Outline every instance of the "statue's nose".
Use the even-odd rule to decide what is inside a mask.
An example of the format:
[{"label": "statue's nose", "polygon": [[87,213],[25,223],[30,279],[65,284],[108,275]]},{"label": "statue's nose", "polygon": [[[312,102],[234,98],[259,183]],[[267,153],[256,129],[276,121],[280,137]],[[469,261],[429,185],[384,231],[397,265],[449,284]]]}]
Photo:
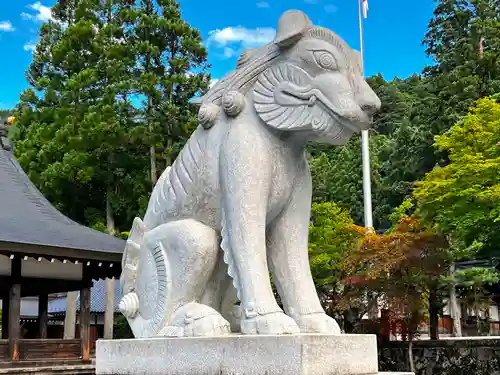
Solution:
[{"label": "statue's nose", "polygon": [[367,83],[363,79],[361,86],[360,92],[357,98],[357,102],[360,107],[368,116],[372,116],[380,110],[381,106],[381,101],[375,93]]},{"label": "statue's nose", "polygon": [[363,111],[370,117],[377,113],[380,108],[380,106],[373,102],[369,102],[371,103],[362,103],[360,106]]}]

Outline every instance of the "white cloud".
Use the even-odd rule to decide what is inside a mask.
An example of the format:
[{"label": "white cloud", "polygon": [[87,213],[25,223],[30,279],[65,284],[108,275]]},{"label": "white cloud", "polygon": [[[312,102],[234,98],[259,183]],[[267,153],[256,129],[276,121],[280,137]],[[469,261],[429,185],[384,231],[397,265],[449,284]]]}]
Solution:
[{"label": "white cloud", "polygon": [[21,15],[24,19],[35,20],[33,21],[47,22],[50,20],[54,20],[51,12],[51,8],[47,6],[41,4],[41,2],[36,2],[33,4],[28,5],[28,9],[29,8],[37,13],[31,14],[23,12]]},{"label": "white cloud", "polygon": [[256,6],[260,8],[269,8],[270,6],[270,4],[266,1],[261,1],[256,3]]},{"label": "white cloud", "polygon": [[329,13],[333,13],[337,12],[338,9],[337,6],[336,6],[332,4],[327,4],[326,6],[325,4],[324,10],[325,8],[325,12]]},{"label": "white cloud", "polygon": [[23,46],[23,49],[26,51],[34,51],[36,47],[36,43],[32,42],[29,42],[27,43]]},{"label": "white cloud", "polygon": [[226,46],[233,43],[239,43],[247,47],[256,47],[268,43],[274,39],[276,32],[274,28],[264,28],[248,29],[241,26],[236,27],[228,27],[221,29],[214,30],[209,33],[208,44],[214,43],[222,47]]},{"label": "white cloud", "polygon": [[245,49],[259,47],[270,42],[274,39],[276,33],[275,29],[267,27],[252,29],[248,29],[241,26],[235,27],[228,27],[221,29],[217,29],[209,32],[209,37],[207,41],[207,47],[213,47],[220,48],[223,58],[230,58],[238,55]]},{"label": "white cloud", "polygon": [[15,29],[10,21],[0,21],[0,31],[9,32],[11,32],[15,30]]}]

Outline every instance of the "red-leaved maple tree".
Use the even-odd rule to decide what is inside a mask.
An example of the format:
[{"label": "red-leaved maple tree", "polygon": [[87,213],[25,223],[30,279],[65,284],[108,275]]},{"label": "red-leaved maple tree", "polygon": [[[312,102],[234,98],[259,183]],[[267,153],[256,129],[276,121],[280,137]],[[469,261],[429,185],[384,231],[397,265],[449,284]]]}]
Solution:
[{"label": "red-leaved maple tree", "polygon": [[398,322],[402,328],[403,336],[410,338],[424,318],[429,307],[429,301],[438,288],[441,276],[447,271],[450,259],[446,240],[442,235],[434,231],[424,228],[416,217],[404,217],[391,231],[381,234],[370,231],[363,227],[355,226],[352,229],[362,235],[356,247],[347,256],[342,263],[344,291],[337,301],[337,309],[342,310],[358,308],[360,304],[366,304],[368,295],[377,297],[379,309],[384,310],[384,317],[393,323]]}]

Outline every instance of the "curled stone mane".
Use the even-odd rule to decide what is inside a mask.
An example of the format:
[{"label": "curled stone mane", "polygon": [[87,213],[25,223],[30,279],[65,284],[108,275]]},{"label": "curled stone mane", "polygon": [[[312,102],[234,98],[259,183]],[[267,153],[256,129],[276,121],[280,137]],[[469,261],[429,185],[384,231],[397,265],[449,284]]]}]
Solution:
[{"label": "curled stone mane", "polygon": [[237,69],[222,79],[215,85],[209,91],[202,99],[202,103],[198,115],[198,122],[206,129],[210,129],[215,123],[222,108],[228,116],[233,117],[237,116],[243,109],[245,101],[244,97],[259,75],[269,67],[280,55],[280,48],[274,43],[270,43],[257,50],[245,51],[238,60]]}]

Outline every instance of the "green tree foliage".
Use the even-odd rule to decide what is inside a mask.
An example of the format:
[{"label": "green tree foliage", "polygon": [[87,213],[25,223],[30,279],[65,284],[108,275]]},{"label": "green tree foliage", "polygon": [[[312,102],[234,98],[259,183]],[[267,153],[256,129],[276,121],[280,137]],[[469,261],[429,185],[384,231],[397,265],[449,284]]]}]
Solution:
[{"label": "green tree foliage", "polygon": [[[373,129],[370,133],[370,153],[374,226],[378,229],[387,229],[391,224],[389,216],[395,207],[399,206],[411,193],[415,181],[423,177],[425,173],[434,167],[436,158],[432,147],[434,130],[432,121],[434,97],[429,93],[427,81],[416,75],[404,80],[398,79],[388,82],[379,75],[368,78],[368,82],[381,99],[382,109],[375,115]],[[311,147],[311,167],[314,184],[314,192],[313,197],[316,202],[334,201],[344,208],[349,209],[356,224],[363,224],[363,203],[361,149],[361,137],[355,137],[342,148]]]},{"label": "green tree foliage", "polygon": [[414,194],[418,202],[418,212],[424,220],[450,235],[453,246],[462,252],[457,258],[476,256],[489,258],[498,255],[498,245],[500,238],[498,227],[500,220],[500,104],[490,99],[486,98],[478,101],[471,113],[444,134],[436,138],[436,147],[448,153],[450,162],[448,165],[434,169],[420,182]]},{"label": "green tree foliage", "polygon": [[309,234],[309,249],[311,269],[317,288],[324,302],[331,300],[331,295],[337,290],[341,275],[340,270],[341,262],[350,251],[357,238],[356,233],[351,229],[353,222],[348,212],[332,202],[326,202],[324,203],[314,203],[312,207],[311,222]]},{"label": "green tree foliage", "polygon": [[491,294],[488,289],[488,286],[499,283],[500,279],[498,272],[494,269],[485,267],[471,267],[458,270],[453,276],[453,278],[444,278],[446,281],[451,282],[456,285],[459,298],[468,306],[475,310],[477,316],[479,316],[478,311],[489,311],[491,300]]},{"label": "green tree foliage", "polygon": [[123,81],[130,66],[134,61],[127,46],[123,44],[124,30],[121,17],[126,6],[123,2],[107,0],[102,2],[92,1],[59,2],[54,8],[55,20],[43,25],[41,31],[41,40],[36,49],[33,62],[27,72],[30,83],[42,95],[38,95],[30,88],[21,97],[22,102],[19,106],[18,124],[25,132],[18,144],[17,154],[22,165],[26,167],[30,176],[52,200],[57,202],[60,208],[78,221],[95,225],[106,216],[98,214],[107,210],[108,231],[114,233],[114,223],[113,204],[119,200],[115,193],[120,187],[123,170],[127,168],[128,151],[125,147],[130,137],[129,119],[123,115],[131,106],[121,98],[128,93]]},{"label": "green tree foliage", "polygon": [[[372,191],[375,229],[385,229],[390,226],[389,213],[411,195],[415,182],[419,180],[436,165],[447,163],[447,153],[433,147],[434,137],[446,131],[465,114],[472,103],[479,98],[500,92],[500,5],[499,0],[439,0],[424,39],[428,54],[435,61],[435,65],[425,68],[423,77],[415,75],[406,79],[397,79],[387,82],[379,75],[368,78],[368,82],[383,102],[381,110],[375,117],[374,127],[371,133]],[[360,142],[356,138],[339,150],[311,147],[312,171],[316,184],[314,200],[318,202],[331,200],[348,209],[357,224],[363,224],[362,184]]]},{"label": "green tree foliage", "polygon": [[2,119],[2,121],[11,115],[13,111],[11,110],[5,109],[1,109],[0,112],[0,119]]},{"label": "green tree foliage", "polygon": [[[194,95],[205,90],[208,80],[206,72],[206,54],[198,31],[190,28],[181,18],[178,4],[174,1],[143,1],[139,4],[126,0],[68,0],[54,5],[53,19],[41,27],[40,38],[26,75],[32,87],[21,94],[21,102],[17,108],[19,133],[17,138],[16,153],[20,162],[34,182],[51,201],[66,214],[77,221],[111,233],[128,229],[134,216],[145,208],[151,187],[151,159],[148,155],[152,144],[161,153],[163,160],[172,160],[180,143],[187,137],[194,124],[194,108],[187,101]],[[140,104],[141,97],[152,99]],[[166,166],[164,161],[157,173]]]},{"label": "green tree foliage", "polygon": [[436,120],[436,125],[441,126],[441,131],[445,131],[463,116],[474,101],[482,97],[490,95],[500,91],[500,14],[498,10],[500,6],[500,0],[440,0],[436,7],[424,39],[428,54],[435,60],[436,64],[426,69],[425,73],[431,80],[434,87],[434,91],[439,99],[440,116]]},{"label": "green tree foliage", "polygon": [[147,124],[148,136],[148,143],[150,147],[150,169],[151,183],[155,183],[159,174],[166,166],[170,165],[173,159],[196,125],[193,115],[196,107],[188,102],[194,95],[202,93],[208,88],[209,76],[206,72],[207,64],[207,52],[202,45],[199,31],[190,27],[181,17],[179,4],[172,0],[141,0],[139,7],[133,10],[134,24],[130,39],[137,51],[137,63],[134,70],[134,85],[137,93],[146,98],[142,106],[141,115]]},{"label": "green tree foliage", "polygon": [[113,333],[113,338],[116,339],[133,339],[134,337],[133,333],[127,320],[122,314],[118,314],[115,318],[114,322]]},{"label": "green tree foliage", "polygon": [[[335,201],[343,208],[348,210],[356,223],[363,224],[363,198],[361,156],[361,137],[355,137],[341,148],[330,148],[325,151],[313,151],[310,163],[313,182],[313,201],[318,202],[324,202]],[[381,184],[379,151],[387,140],[384,136],[376,136],[371,138],[370,142],[372,173],[372,191],[374,198],[374,214],[377,228],[381,225],[378,219],[384,216],[387,212],[380,212],[386,210],[384,197],[381,196],[382,189]]]}]

